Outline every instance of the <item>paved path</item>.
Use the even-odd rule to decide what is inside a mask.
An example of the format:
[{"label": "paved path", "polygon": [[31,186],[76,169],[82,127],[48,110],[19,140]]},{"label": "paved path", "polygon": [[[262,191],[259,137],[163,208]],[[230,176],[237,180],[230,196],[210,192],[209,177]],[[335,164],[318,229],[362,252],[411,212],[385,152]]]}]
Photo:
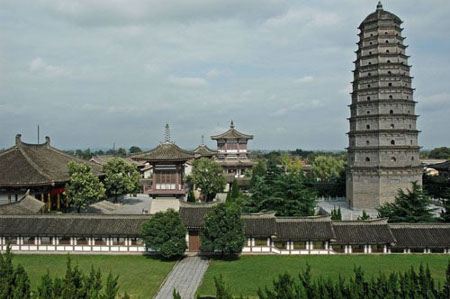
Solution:
[{"label": "paved path", "polygon": [[173,298],[172,296],[174,288],[178,291],[183,299],[193,299],[198,288],[209,265],[209,259],[205,257],[195,256],[190,257],[186,257],[175,265],[161,288],[155,298],[158,299],[169,299]]}]

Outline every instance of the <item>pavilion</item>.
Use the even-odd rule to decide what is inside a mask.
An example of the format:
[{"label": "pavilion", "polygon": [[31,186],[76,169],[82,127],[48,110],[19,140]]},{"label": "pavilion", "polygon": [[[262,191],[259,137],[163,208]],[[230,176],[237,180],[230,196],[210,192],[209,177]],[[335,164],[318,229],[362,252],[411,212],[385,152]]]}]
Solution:
[{"label": "pavilion", "polygon": [[49,137],[46,137],[46,142],[42,144],[31,144],[22,142],[20,134],[16,135],[15,146],[0,152],[0,194],[0,203],[6,203],[17,202],[25,195],[28,189],[30,195],[46,203],[46,210],[50,211],[55,209],[59,210],[61,205],[65,203],[64,198],[65,185],[69,182],[70,178],[68,171],[67,166],[70,161],[87,164],[91,167],[95,175],[102,176],[101,166],[80,159],[65,153],[51,146]]}]

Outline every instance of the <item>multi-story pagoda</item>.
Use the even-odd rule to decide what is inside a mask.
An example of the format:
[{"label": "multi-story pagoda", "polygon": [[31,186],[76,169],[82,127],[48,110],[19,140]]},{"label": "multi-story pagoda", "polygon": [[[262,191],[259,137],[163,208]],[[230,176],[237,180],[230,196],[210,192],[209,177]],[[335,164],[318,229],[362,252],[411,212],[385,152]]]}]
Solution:
[{"label": "multi-story pagoda", "polygon": [[132,156],[132,160],[148,162],[153,168],[152,180],[151,185],[144,185],[143,192],[155,198],[160,196],[181,197],[185,196],[188,190],[184,182],[185,168],[185,163],[189,160],[194,158],[194,154],[189,151],[183,150],[170,140],[169,126],[166,125],[165,141],[152,150],[140,153]]},{"label": "multi-story pagoda", "polygon": [[209,158],[211,159],[217,156],[218,152],[216,151],[211,150],[208,146],[204,144],[204,136],[202,136],[202,142],[193,152],[196,158]]},{"label": "multi-story pagoda", "polygon": [[367,16],[359,27],[359,40],[356,55],[352,96],[350,123],[348,155],[348,163],[346,189],[347,196],[350,206],[356,208],[374,208],[384,203],[393,201],[399,189],[411,188],[411,183],[415,181],[422,183],[422,171],[419,158],[418,131],[416,127],[415,101],[413,101],[413,89],[411,85],[410,67],[408,63],[408,56],[404,53],[407,47],[404,43],[401,26],[402,22],[399,17],[383,9],[382,4],[378,3],[376,11]]},{"label": "multi-story pagoda", "polygon": [[15,139],[15,146],[0,152],[0,203],[6,203],[17,202],[29,191],[29,195],[34,197],[45,203],[45,209],[48,211],[61,209],[67,202],[64,197],[65,185],[69,182],[70,178],[67,167],[68,163],[72,161],[89,165],[92,169],[95,175],[102,176],[102,170],[100,165],[82,160],[58,150],[50,145],[50,137],[45,137],[46,142],[42,144],[32,144],[23,142],[19,133]]},{"label": "multi-story pagoda", "polygon": [[234,178],[244,178],[244,174],[246,169],[252,168],[255,163],[248,158],[249,152],[247,144],[249,140],[253,139],[253,135],[244,134],[236,130],[234,127],[233,121],[231,120],[230,129],[224,133],[210,137],[211,139],[217,141],[217,152],[218,152],[216,161],[221,164],[225,172],[228,176],[229,182],[232,182]]}]

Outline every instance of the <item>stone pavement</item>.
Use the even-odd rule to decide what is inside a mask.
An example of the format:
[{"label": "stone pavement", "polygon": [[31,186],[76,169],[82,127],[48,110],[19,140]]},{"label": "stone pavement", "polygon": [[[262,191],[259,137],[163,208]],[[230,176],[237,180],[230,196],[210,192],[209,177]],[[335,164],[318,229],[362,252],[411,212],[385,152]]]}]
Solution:
[{"label": "stone pavement", "polygon": [[158,299],[168,299],[173,298],[172,296],[174,288],[178,291],[183,299],[193,299],[197,290],[209,265],[209,260],[207,257],[197,256],[193,256],[189,257],[186,257],[175,265],[163,284],[155,298]]}]

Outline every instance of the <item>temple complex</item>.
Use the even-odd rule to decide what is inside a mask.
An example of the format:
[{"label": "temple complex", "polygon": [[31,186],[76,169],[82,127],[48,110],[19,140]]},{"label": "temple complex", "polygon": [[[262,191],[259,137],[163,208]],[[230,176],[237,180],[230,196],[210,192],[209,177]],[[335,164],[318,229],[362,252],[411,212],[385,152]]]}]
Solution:
[{"label": "temple complex", "polygon": [[382,4],[378,3],[376,11],[367,16],[359,27],[360,32],[355,64],[352,98],[352,102],[350,106],[351,115],[349,119],[350,126],[349,137],[347,178],[346,187],[347,198],[352,208],[375,208],[381,204],[388,202],[393,202],[399,189],[411,188],[411,183],[415,181],[422,183],[422,169],[420,165],[418,138],[419,132],[416,127],[415,101],[413,99],[413,89],[411,85],[410,67],[408,63],[409,56],[405,55],[406,46],[402,34],[401,21],[399,17],[383,9]]},{"label": "temple complex", "polygon": [[211,139],[217,141],[217,152],[218,152],[216,161],[221,164],[228,178],[228,182],[230,183],[235,179],[233,178],[243,179],[245,174],[245,170],[252,168],[256,163],[249,159],[248,141],[253,139],[253,135],[243,134],[235,129],[233,121],[231,120],[230,129],[220,135],[211,136]]},{"label": "temple complex", "polygon": [[137,161],[142,161],[148,163],[152,166],[153,170],[151,185],[144,185],[143,190],[144,194],[148,194],[154,198],[157,197],[184,197],[188,191],[185,182],[184,184],[185,168],[185,163],[189,160],[194,158],[194,154],[192,152],[184,150],[179,147],[174,143],[170,141],[169,125],[166,125],[166,130],[165,141],[152,150],[146,151],[132,156],[131,158]]},{"label": "temple complex", "polygon": [[38,199],[46,204],[45,209],[48,211],[61,209],[62,205],[66,204],[64,196],[65,185],[69,182],[70,178],[67,170],[67,166],[70,161],[87,164],[91,167],[94,173],[99,176],[102,174],[101,169],[99,165],[82,160],[58,150],[51,146],[49,137],[46,137],[46,142],[42,144],[31,144],[22,142],[20,134],[16,135],[15,146],[0,152],[0,203],[6,203],[17,202],[29,191],[29,195]]}]

